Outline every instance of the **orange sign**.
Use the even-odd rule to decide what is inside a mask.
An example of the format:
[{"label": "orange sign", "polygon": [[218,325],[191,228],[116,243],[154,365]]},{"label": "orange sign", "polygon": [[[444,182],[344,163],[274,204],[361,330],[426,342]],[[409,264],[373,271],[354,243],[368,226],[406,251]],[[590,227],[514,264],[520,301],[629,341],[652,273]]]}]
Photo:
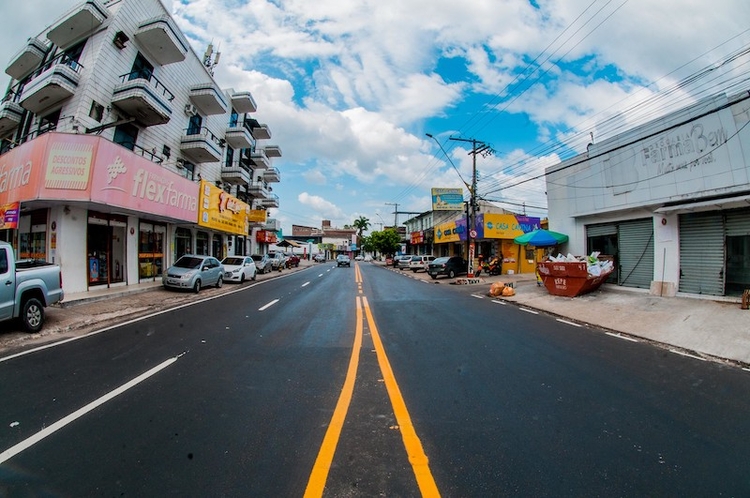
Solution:
[{"label": "orange sign", "polygon": [[249,205],[243,202],[221,189],[202,179],[200,183],[198,225],[225,232],[240,235],[248,235],[248,215],[251,210]]}]

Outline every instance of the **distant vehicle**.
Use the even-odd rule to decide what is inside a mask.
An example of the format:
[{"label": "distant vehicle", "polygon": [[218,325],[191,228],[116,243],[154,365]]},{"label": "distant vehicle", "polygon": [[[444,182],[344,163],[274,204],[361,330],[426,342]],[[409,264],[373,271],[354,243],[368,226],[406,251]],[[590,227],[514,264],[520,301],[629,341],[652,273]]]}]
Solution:
[{"label": "distant vehicle", "polygon": [[38,332],[43,326],[45,317],[44,308],[62,300],[64,296],[60,267],[44,261],[34,260],[16,262],[12,245],[5,242],[0,242],[0,277],[4,284],[0,288],[0,321],[9,320],[18,318],[26,331],[32,333]]},{"label": "distant vehicle", "polygon": [[283,252],[274,251],[276,252],[269,252],[267,255],[271,263],[271,269],[275,271],[277,270],[279,271],[285,267],[287,259]]},{"label": "distant vehicle", "polygon": [[345,266],[350,267],[351,265],[350,266],[351,261],[349,256],[344,254],[339,254],[336,259],[337,263],[337,267]]},{"label": "distant vehicle", "polygon": [[198,294],[202,288],[206,286],[215,286],[218,288],[222,287],[224,278],[224,268],[219,260],[211,256],[186,254],[182,256],[171,266],[167,270],[163,275],[162,280],[164,288],[191,289]]},{"label": "distant vehicle", "polygon": [[316,262],[325,262],[326,260],[325,255],[322,253],[318,253],[314,255],[313,260]]},{"label": "distant vehicle", "polygon": [[401,256],[397,256],[396,261],[394,265],[397,269],[408,269],[410,261],[411,261],[412,255],[403,255]]},{"label": "distant vehicle", "polygon": [[257,270],[255,263],[252,257],[248,256],[228,256],[221,261],[225,271],[224,278],[227,282],[234,281],[241,283],[247,280],[256,280]]},{"label": "distant vehicle", "polygon": [[432,279],[436,279],[439,275],[444,275],[451,279],[458,275],[467,274],[468,261],[458,256],[453,257],[441,257],[437,258],[428,264],[427,272]]},{"label": "distant vehicle", "polygon": [[411,257],[410,261],[408,263],[409,268],[415,273],[421,270],[427,272],[428,264],[433,261],[435,257],[431,255],[416,255]]},{"label": "distant vehicle", "polygon": [[255,263],[257,272],[260,274],[264,274],[271,270],[271,263],[267,255],[253,254],[251,257]]},{"label": "distant vehicle", "polygon": [[286,259],[286,266],[287,268],[298,267],[300,263],[300,257],[294,253],[292,252],[286,252],[285,254],[284,252]]},{"label": "distant vehicle", "polygon": [[364,256],[360,255],[358,255],[355,257],[355,261],[362,261],[364,260]]},{"label": "distant vehicle", "polygon": [[372,256],[368,255],[364,257],[364,261],[367,262],[369,262],[373,260]]}]

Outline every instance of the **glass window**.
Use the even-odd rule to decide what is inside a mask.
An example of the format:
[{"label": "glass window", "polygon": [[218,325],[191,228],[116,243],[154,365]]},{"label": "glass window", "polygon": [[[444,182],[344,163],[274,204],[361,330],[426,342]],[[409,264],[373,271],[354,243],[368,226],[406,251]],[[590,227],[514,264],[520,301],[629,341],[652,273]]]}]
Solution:
[{"label": "glass window", "polygon": [[202,126],[202,116],[198,115],[194,115],[190,117],[190,118],[186,134],[189,135],[195,135],[200,134]]},{"label": "glass window", "polygon": [[143,79],[150,80],[153,73],[154,69],[153,65],[149,63],[141,53],[138,53],[134,62],[130,73],[128,79],[130,80],[139,79]]},{"label": "glass window", "polygon": [[139,130],[136,126],[131,123],[125,123],[115,127],[113,142],[117,143],[130,150],[134,150]]}]

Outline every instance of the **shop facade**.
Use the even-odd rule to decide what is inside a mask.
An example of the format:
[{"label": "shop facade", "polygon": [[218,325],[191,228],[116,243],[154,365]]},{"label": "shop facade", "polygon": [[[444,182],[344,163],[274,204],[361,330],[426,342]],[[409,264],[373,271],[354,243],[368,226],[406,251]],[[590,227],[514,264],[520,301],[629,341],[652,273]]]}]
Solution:
[{"label": "shop facade", "polygon": [[66,293],[84,292],[94,288],[130,285],[160,279],[162,271],[182,254],[194,251],[220,258],[228,254],[228,242],[234,235],[247,236],[249,206],[207,182],[196,183],[165,169],[119,145],[97,136],[56,133],[47,133],[0,156],[0,205],[2,209],[1,237],[13,244],[20,258],[43,259],[60,265]]},{"label": "shop facade", "polygon": [[568,251],[577,254],[589,254],[595,250],[614,257],[616,271],[609,281],[623,286],[649,289],[652,294],[671,296],[681,293],[690,295],[737,296],[750,287],[750,129],[750,94],[731,96],[721,94],[597,144],[591,144],[587,152],[547,169],[547,187],[551,229],[569,235]]}]

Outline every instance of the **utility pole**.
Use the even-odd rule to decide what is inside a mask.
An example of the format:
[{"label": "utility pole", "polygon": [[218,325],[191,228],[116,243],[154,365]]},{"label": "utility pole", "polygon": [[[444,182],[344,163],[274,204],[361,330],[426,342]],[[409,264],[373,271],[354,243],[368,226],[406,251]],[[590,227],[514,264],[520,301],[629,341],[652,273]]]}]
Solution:
[{"label": "utility pole", "polygon": [[386,205],[390,205],[394,206],[394,228],[396,228],[397,230],[398,224],[398,203],[385,203]]},{"label": "utility pole", "polygon": [[472,178],[470,192],[470,201],[467,210],[467,241],[468,249],[467,253],[468,265],[467,273],[469,278],[474,278],[474,264],[475,240],[477,236],[476,225],[477,198],[476,193],[477,176],[476,163],[476,155],[481,154],[484,156],[492,154],[493,150],[490,145],[473,138],[467,139],[453,137],[449,137],[449,140],[472,143],[472,150],[469,152],[473,157]]}]

